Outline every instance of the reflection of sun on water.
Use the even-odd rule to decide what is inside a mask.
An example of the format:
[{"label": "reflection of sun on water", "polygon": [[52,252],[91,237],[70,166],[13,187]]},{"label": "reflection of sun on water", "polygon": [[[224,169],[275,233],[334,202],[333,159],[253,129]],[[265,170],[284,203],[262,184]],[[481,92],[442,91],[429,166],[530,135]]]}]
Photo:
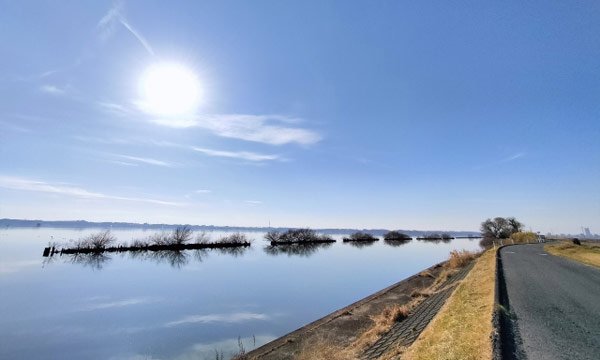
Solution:
[{"label": "reflection of sun on water", "polygon": [[142,110],[153,115],[162,116],[174,116],[192,114],[196,109],[200,101],[201,91],[199,82],[195,73],[186,67],[176,63],[159,63],[149,67],[144,71],[139,84],[139,89],[142,97],[138,104]]}]

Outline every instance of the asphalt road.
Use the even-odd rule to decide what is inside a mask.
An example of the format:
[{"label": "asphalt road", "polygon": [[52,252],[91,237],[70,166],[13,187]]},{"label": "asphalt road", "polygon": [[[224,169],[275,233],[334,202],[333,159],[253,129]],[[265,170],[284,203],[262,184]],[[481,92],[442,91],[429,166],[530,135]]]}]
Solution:
[{"label": "asphalt road", "polygon": [[600,359],[600,270],[577,262],[547,254],[543,249],[543,244],[510,246],[501,249],[501,253],[510,311],[516,318],[516,346],[521,352],[520,358],[534,359]]}]

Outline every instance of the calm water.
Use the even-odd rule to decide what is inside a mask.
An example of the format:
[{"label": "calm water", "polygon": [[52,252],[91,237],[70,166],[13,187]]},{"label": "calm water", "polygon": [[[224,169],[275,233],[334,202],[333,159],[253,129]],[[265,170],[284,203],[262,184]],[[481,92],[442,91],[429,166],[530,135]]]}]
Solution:
[{"label": "calm water", "polygon": [[[41,228],[37,229],[0,229],[0,358],[58,359],[215,359],[215,349],[227,355],[233,353],[240,337],[247,351],[254,348],[445,259],[452,249],[479,249],[478,240],[459,239],[437,244],[413,240],[407,244],[394,247],[380,241],[371,246],[357,247],[341,242],[306,253],[266,252],[262,233],[246,233],[254,242],[252,247],[240,253],[225,253],[213,250],[175,254],[159,254],[134,258],[126,254],[111,254],[105,257],[54,257],[51,261],[43,262],[42,251],[49,241],[64,242],[94,233],[99,229],[74,230]],[[112,233],[123,241],[146,237],[153,232],[140,230],[117,230]],[[217,238],[225,233],[209,233],[212,238]],[[343,233],[333,237],[341,239]]]}]

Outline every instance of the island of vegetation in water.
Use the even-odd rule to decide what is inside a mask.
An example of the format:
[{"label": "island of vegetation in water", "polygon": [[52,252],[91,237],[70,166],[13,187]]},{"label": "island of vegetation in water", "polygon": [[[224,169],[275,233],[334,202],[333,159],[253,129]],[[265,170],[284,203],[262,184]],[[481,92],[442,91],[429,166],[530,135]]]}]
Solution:
[{"label": "island of vegetation in water", "polygon": [[52,244],[44,249],[43,257],[52,256],[57,253],[62,254],[80,254],[89,253],[151,251],[163,251],[167,250],[178,251],[192,249],[211,249],[226,248],[247,247],[251,245],[251,242],[244,233],[234,233],[223,237],[215,241],[210,241],[207,235],[203,232],[194,237],[192,229],[187,226],[182,226],[175,229],[171,232],[163,232],[151,235],[145,239],[137,239],[128,244],[124,243],[117,244],[116,237],[108,230],[93,234],[78,240],[66,247],[58,249],[56,244]]},{"label": "island of vegetation in water", "polygon": [[265,240],[269,241],[271,246],[288,245],[300,245],[324,243],[334,243],[337,241],[328,235],[319,234],[314,230],[307,228],[302,228],[298,229],[290,229],[282,233],[277,231],[271,231],[265,234]]}]

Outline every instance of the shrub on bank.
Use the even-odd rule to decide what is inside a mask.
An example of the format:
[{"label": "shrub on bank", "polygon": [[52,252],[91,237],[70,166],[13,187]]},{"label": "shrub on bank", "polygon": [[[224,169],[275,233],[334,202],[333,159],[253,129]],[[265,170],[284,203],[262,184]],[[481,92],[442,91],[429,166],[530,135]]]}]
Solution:
[{"label": "shrub on bank", "polygon": [[413,238],[406,234],[396,231],[388,231],[384,236],[384,240],[391,241],[404,241],[413,240],[411,239]]},{"label": "shrub on bank", "polygon": [[249,242],[247,237],[245,234],[241,233],[237,232],[239,233],[233,233],[229,235],[225,236],[221,238],[217,242],[217,244],[228,244],[237,245],[247,243]]},{"label": "shrub on bank", "polygon": [[536,233],[532,232],[518,232],[511,234],[510,239],[514,241],[514,243],[527,243],[536,242],[538,237]]},{"label": "shrub on bank", "polygon": [[375,237],[371,234],[362,232],[356,232],[347,237],[342,240],[345,241],[365,241],[367,242],[378,241],[379,239]]},{"label": "shrub on bank", "polygon": [[76,248],[85,249],[102,250],[112,244],[116,241],[116,237],[111,234],[110,230],[106,230],[96,234],[92,234],[76,242]]},{"label": "shrub on bank", "polygon": [[308,242],[323,241],[334,241],[330,236],[317,234],[314,230],[307,228],[301,228],[299,229],[290,229],[282,233],[275,231],[268,232],[264,237],[266,241],[275,242],[304,243]]}]

